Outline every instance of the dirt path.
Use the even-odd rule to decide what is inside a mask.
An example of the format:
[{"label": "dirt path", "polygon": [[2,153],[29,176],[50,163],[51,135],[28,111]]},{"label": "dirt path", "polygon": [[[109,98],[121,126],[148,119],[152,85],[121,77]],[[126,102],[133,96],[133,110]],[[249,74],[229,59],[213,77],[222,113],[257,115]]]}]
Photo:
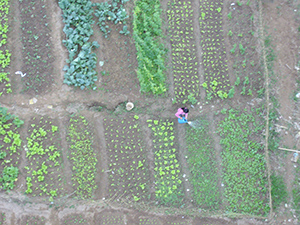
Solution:
[{"label": "dirt path", "polygon": [[[289,121],[291,121],[293,116],[294,103],[293,99],[294,91],[296,88],[296,71],[294,68],[296,60],[295,56],[299,48],[299,35],[297,31],[298,24],[295,23],[294,16],[294,7],[286,1],[282,2],[277,1],[273,2],[266,2],[264,5],[264,10],[263,12],[267,35],[270,35],[271,44],[276,56],[276,60],[273,67],[270,71],[270,80],[276,79],[278,83],[272,83],[271,85],[270,96],[275,95],[279,102],[280,107],[279,110],[280,119],[278,121],[278,125],[289,127],[292,129],[281,129],[280,134],[281,138],[280,147],[283,147],[293,149],[296,143],[294,136],[293,130]],[[288,205],[290,205],[292,200],[292,193],[293,183],[295,178],[294,174],[295,170],[294,166],[290,159],[291,159],[293,153],[288,152],[285,159],[279,158],[284,154],[272,153],[271,152],[273,160],[271,162],[272,171],[283,175],[289,195],[288,201]],[[278,211],[279,219],[286,220],[291,219],[291,215],[283,215],[283,211]],[[283,172],[277,165],[277,160],[283,160]],[[288,208],[282,210],[290,211],[290,209]],[[272,74],[272,70],[274,71],[274,75]]]}]

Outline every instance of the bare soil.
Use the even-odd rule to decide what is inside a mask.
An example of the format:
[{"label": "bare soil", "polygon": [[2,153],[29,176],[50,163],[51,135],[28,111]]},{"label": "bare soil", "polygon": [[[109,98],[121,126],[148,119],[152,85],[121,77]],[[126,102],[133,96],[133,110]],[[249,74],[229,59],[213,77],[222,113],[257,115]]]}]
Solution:
[{"label": "bare soil", "polygon": [[[0,224],[73,224],[80,221],[84,224],[100,224],[104,221],[114,224],[128,224],[132,225],[145,224],[189,224],[193,225],[212,224],[218,225],[225,224],[247,225],[262,224],[297,224],[298,222],[290,206],[291,195],[287,207],[282,206],[271,220],[257,220],[249,218],[240,218],[232,219],[221,216],[208,217],[199,211],[195,216],[187,216],[184,210],[177,210],[176,216],[168,216],[169,209],[159,209],[140,204],[140,210],[134,209],[130,202],[123,202],[117,204],[105,199],[109,178],[101,172],[109,160],[106,151],[103,119],[113,115],[125,114],[124,103],[128,101],[134,102],[136,106],[132,114],[147,114],[147,117],[160,116],[164,118],[172,118],[177,109],[181,105],[172,104],[172,91],[174,87],[170,83],[169,93],[163,99],[147,95],[142,95],[139,91],[139,85],[135,70],[137,63],[134,43],[131,34],[127,36],[122,36],[118,33],[122,26],[110,24],[112,30],[109,39],[105,39],[95,25],[93,40],[99,41],[100,48],[95,51],[100,61],[104,61],[103,67],[97,66],[97,71],[99,75],[98,90],[93,91],[74,89],[63,84],[63,67],[68,54],[62,43],[65,36],[62,30],[64,25],[62,21],[61,12],[56,1],[47,1],[47,13],[49,26],[46,30],[50,37],[41,40],[40,44],[47,43],[52,46],[52,58],[46,68],[47,80],[37,90],[21,92],[26,86],[26,79],[22,79],[13,73],[19,70],[30,71],[25,65],[24,60],[26,56],[21,52],[24,45],[22,38],[28,34],[20,29],[22,22],[26,20],[21,13],[22,4],[26,4],[25,0],[21,5],[19,1],[12,2],[11,7],[10,31],[8,41],[12,54],[10,70],[14,93],[0,97],[1,106],[7,107],[9,111],[23,119],[25,123],[21,131],[21,137],[26,137],[28,126],[32,117],[46,115],[58,122],[61,132],[60,144],[63,152],[62,157],[66,160],[67,154],[66,130],[68,118],[71,114],[79,112],[87,117],[90,121],[94,121],[94,132],[98,139],[94,143],[99,163],[97,169],[103,176],[97,178],[98,189],[94,200],[86,201],[73,199],[71,188],[65,187],[70,194],[58,199],[52,204],[42,198],[24,195],[25,174],[21,174],[15,190],[9,193],[0,192]],[[296,88],[297,72],[294,67],[299,54],[299,38],[298,25],[295,19],[295,14],[299,3],[295,1],[285,1],[267,0],[262,2],[266,30],[271,37],[276,56],[273,79],[278,81],[272,85],[272,95],[276,96],[280,103],[278,124],[292,129],[281,129],[280,133],[281,139],[280,145],[289,148],[298,148],[299,143],[295,136],[298,131],[291,126],[291,122],[300,114],[295,113],[295,103],[293,98]],[[208,114],[214,128],[214,117],[210,114],[230,105],[252,105],[252,97],[236,97],[229,103],[219,100],[206,104],[204,98],[204,92],[201,88],[201,102],[191,110],[190,116],[195,117],[201,113]],[[283,175],[289,192],[291,193],[294,177],[294,166],[290,159],[293,153],[287,153],[286,158],[282,159],[283,155],[275,152],[270,152],[271,158],[272,170]],[[237,59],[231,56],[228,61],[229,73],[233,74],[230,78],[230,83],[234,85],[236,73],[242,73],[242,59]],[[234,43],[238,43],[239,39],[231,39],[226,35],[229,30],[240,34],[244,31],[235,30],[234,23],[239,21],[233,21],[230,25],[224,22],[225,44],[228,53]],[[252,54],[248,56],[248,65],[250,69],[256,72],[261,70],[258,53],[261,49],[253,49]],[[257,18],[257,8],[246,7],[246,13],[236,10],[239,20],[243,23],[243,16],[252,14]],[[69,161],[64,160],[66,184],[70,184],[71,171]],[[251,46],[259,46],[251,33],[245,33],[243,39]],[[180,158],[184,162],[185,141],[179,138]],[[225,0],[224,5],[223,21],[231,9],[231,1]],[[253,26],[254,37],[258,35],[257,21],[254,19],[253,23],[246,22],[244,26]],[[251,85],[257,90],[261,89],[262,83],[257,79]],[[193,24],[197,36],[194,41],[199,42],[199,24]],[[133,3],[129,2],[127,6],[128,12],[132,12]],[[146,138],[144,144],[151,148],[151,141]],[[201,49],[197,46],[197,57],[201,59]],[[234,64],[241,65],[240,70],[232,70]],[[29,100],[34,97],[38,100],[35,104],[30,104]],[[199,10],[195,10],[194,18],[199,18]],[[19,165],[23,167],[27,164],[23,159]],[[217,143],[215,147],[219,155],[220,147]],[[162,4],[165,8],[168,0],[163,0]],[[199,8],[199,3],[193,3],[193,7]],[[34,20],[30,20],[31,26],[35,26]],[[169,77],[174,75],[168,69]],[[47,49],[39,49],[46,54]],[[25,151],[20,155],[25,159]],[[247,1],[243,0],[242,4],[246,6]],[[177,128],[179,132],[183,132],[181,128]],[[128,25],[132,33],[131,24]],[[199,82],[204,82],[202,77]],[[147,157],[151,157],[150,151]],[[256,62],[251,66],[252,61]]]}]

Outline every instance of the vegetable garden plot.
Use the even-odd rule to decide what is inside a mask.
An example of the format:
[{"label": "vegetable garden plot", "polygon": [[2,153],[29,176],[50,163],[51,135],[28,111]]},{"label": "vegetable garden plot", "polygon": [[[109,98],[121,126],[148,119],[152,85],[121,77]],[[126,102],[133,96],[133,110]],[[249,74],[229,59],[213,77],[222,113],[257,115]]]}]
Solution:
[{"label": "vegetable garden plot", "polygon": [[228,97],[228,92],[230,85],[228,72],[228,68],[226,56],[226,51],[224,41],[224,34],[222,28],[222,15],[223,1],[215,0],[210,1],[208,0],[200,0],[200,19],[201,45],[203,53],[202,57],[204,70],[204,77],[205,81],[202,85],[206,90],[207,95],[207,99],[211,99],[214,97],[218,97],[223,99]]},{"label": "vegetable garden plot", "polygon": [[5,224],[6,223],[5,220],[6,222],[6,217],[5,213],[0,213],[0,224]]},{"label": "vegetable garden plot", "polygon": [[21,145],[22,141],[18,129],[24,122],[17,117],[7,112],[7,108],[0,107],[0,163],[1,161],[0,168],[1,173],[0,182],[0,188],[4,190],[9,190],[13,189],[18,178],[19,171],[18,167],[21,159],[20,155],[21,151]]},{"label": "vegetable garden plot", "polygon": [[159,222],[161,221],[155,218],[140,218],[138,222],[138,225],[160,225],[163,223]]},{"label": "vegetable garden plot", "polygon": [[[262,132],[264,126],[263,122],[255,119],[255,108],[250,112],[231,109],[226,112],[226,110],[221,111],[227,116],[218,124],[218,132],[221,137],[220,143],[223,148],[222,155],[223,179],[225,190],[224,197],[226,206],[228,211],[240,213],[246,213],[254,215],[260,215],[264,216],[269,213],[268,198],[268,184],[266,172],[266,167],[263,150],[263,145],[261,144]],[[259,114],[261,109],[257,108],[256,111]]]},{"label": "vegetable garden plot", "polygon": [[99,44],[95,41],[91,43],[89,41],[90,37],[93,33],[92,24],[94,23],[93,16],[94,9],[92,7],[92,2],[89,0],[75,1],[77,0],[60,0],[59,3],[60,8],[63,10],[63,21],[65,24],[63,30],[66,35],[66,40],[62,40],[67,49],[69,53],[69,57],[66,61],[68,65],[64,66],[64,71],[66,71],[64,78],[64,82],[68,85],[73,85],[82,89],[89,87],[92,87],[94,91],[97,87],[93,84],[97,81],[97,72],[95,71],[97,60],[96,54],[91,52],[94,47],[99,47]]},{"label": "vegetable garden plot", "polygon": [[30,224],[34,225],[32,224],[42,225],[46,224],[46,220],[45,217],[35,216],[23,216],[18,220],[18,224],[22,225],[24,224],[28,225]]},{"label": "vegetable garden plot", "polygon": [[62,159],[60,141],[60,136],[58,128],[57,121],[51,119],[47,117],[34,117],[29,121],[28,130],[27,143],[25,147],[27,161],[25,167],[24,167],[27,173],[26,180],[27,190],[24,192],[33,196],[48,196],[50,202],[56,197],[61,197],[64,192],[63,182],[64,178],[62,175]]},{"label": "vegetable garden plot", "polygon": [[136,114],[133,118],[131,117],[124,119],[104,119],[106,145],[107,149],[108,161],[109,179],[108,196],[109,198],[116,197],[128,197],[130,201],[149,200],[150,198],[150,178],[148,168],[148,163],[146,159],[147,155],[145,148],[140,126],[138,120],[139,118]]},{"label": "vegetable garden plot", "polygon": [[255,26],[254,21],[254,13],[249,5],[257,3],[248,1],[247,4],[231,6],[229,1],[226,7],[230,9],[230,11],[226,19],[230,27],[225,32],[228,36],[231,48],[229,56],[233,62],[232,68],[236,78],[235,85],[239,94],[252,96],[254,92],[262,95],[264,94],[263,83],[264,85],[262,70],[260,66],[259,57],[256,47],[257,43],[257,39],[254,35],[258,32]]},{"label": "vegetable garden plot", "polygon": [[[73,214],[66,216],[62,218],[60,224],[66,225],[81,224],[93,224],[90,221],[90,219],[85,218],[85,216],[81,214]],[[89,223],[88,221],[89,219]]]},{"label": "vegetable garden plot", "polygon": [[137,53],[138,67],[137,71],[137,75],[140,82],[140,87],[141,92],[151,92],[157,95],[165,93],[167,88],[165,83],[166,77],[165,72],[165,65],[166,49],[161,38],[162,34],[161,9],[160,0],[154,0],[150,1],[146,0],[137,0],[135,3],[135,7],[133,17],[133,39],[134,37]]},{"label": "vegetable garden plot", "polygon": [[188,156],[187,160],[191,174],[191,179],[190,181],[193,186],[193,199],[196,204],[202,208],[213,210],[221,208],[221,194],[218,185],[220,178],[217,172],[217,166],[216,155],[213,143],[213,139],[209,132],[209,121],[204,118],[198,118],[198,121],[201,122],[201,128],[195,129],[187,126],[187,133],[186,140],[188,151]]},{"label": "vegetable garden plot", "polygon": [[193,10],[191,6],[191,2],[186,0],[180,1],[174,0],[168,2],[168,8],[167,12],[169,25],[169,32],[172,49],[172,61],[174,77],[174,85],[175,99],[184,104],[189,100],[192,104],[196,104],[196,98],[199,97],[199,80],[197,67],[198,61],[196,54],[195,43],[192,18],[193,20]]},{"label": "vegetable garden plot", "polygon": [[9,66],[10,62],[10,58],[11,54],[8,49],[7,44],[8,21],[8,15],[10,6],[8,0],[0,0],[0,63],[1,67],[0,74],[0,96],[3,94],[12,92],[11,87],[10,89],[11,83],[10,79],[8,76],[7,67]]},{"label": "vegetable garden plot", "polygon": [[51,31],[47,11],[47,7],[46,0],[34,1],[36,0],[22,0],[19,4],[21,15],[21,28],[22,32],[21,37],[23,46],[22,53],[23,63],[21,71],[27,75],[22,78],[23,84],[24,85],[23,90],[24,91],[39,93],[43,93],[48,90],[51,86],[53,82],[53,68],[51,64],[54,60],[51,49],[52,45],[50,39],[50,35]]},{"label": "vegetable garden plot", "polygon": [[95,221],[97,221],[99,225],[125,225],[124,219],[125,215],[121,213],[115,212],[107,212],[105,211],[102,213],[95,214],[94,222]]},{"label": "vegetable garden plot", "polygon": [[181,168],[178,159],[178,153],[175,146],[175,136],[174,123],[167,119],[165,120],[147,120],[148,126],[152,131],[153,142],[154,148],[154,168],[155,190],[155,195],[157,200],[159,204],[177,206],[179,206],[183,203],[184,199],[183,187],[181,178],[182,176]]},{"label": "vegetable garden plot", "polygon": [[80,115],[69,119],[69,122],[67,136],[68,145],[69,145],[68,157],[71,162],[71,167],[73,172],[71,180],[72,180],[72,185],[76,190],[76,195],[82,198],[92,198],[93,196],[94,189],[98,188],[97,187],[95,180],[97,169],[96,171],[97,160],[96,155],[92,146],[94,137],[91,127],[89,123],[85,117]]}]

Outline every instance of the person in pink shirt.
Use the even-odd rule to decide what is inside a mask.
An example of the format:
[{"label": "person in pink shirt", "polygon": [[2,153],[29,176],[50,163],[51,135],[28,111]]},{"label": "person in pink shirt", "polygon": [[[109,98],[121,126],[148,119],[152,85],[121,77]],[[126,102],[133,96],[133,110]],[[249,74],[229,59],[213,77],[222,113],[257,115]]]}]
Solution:
[{"label": "person in pink shirt", "polygon": [[175,115],[178,119],[182,120],[183,119],[187,120],[188,116],[189,109],[185,107],[183,108],[179,108],[176,114]]}]

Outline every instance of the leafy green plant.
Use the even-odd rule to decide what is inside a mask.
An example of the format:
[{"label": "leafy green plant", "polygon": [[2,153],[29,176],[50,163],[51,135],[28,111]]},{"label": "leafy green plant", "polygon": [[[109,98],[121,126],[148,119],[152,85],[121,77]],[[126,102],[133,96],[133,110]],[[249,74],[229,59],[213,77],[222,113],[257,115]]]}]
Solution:
[{"label": "leafy green plant", "polygon": [[1,22],[0,31],[0,37],[1,35],[0,42],[0,48],[1,46],[0,55],[0,63],[2,70],[1,72],[0,70],[0,88],[1,86],[0,96],[4,93],[10,93],[12,92],[11,87],[11,82],[8,76],[8,72],[4,72],[3,70],[7,68],[9,66],[11,59],[10,61],[11,54],[7,48],[7,33],[9,29],[8,16],[10,5],[8,0],[2,0],[1,2],[0,13],[2,24]]},{"label": "leafy green plant", "polygon": [[5,167],[3,170],[1,178],[0,176],[1,187],[5,190],[13,189],[15,185],[15,181],[17,181],[17,178],[19,173],[19,169],[17,167],[11,166],[9,167]]},{"label": "leafy green plant", "polygon": [[199,207],[208,209],[215,210],[220,208],[221,200],[221,194],[219,189],[217,185],[220,177],[218,177],[216,161],[216,155],[213,145],[214,147],[213,139],[209,133],[209,122],[204,118],[198,118],[196,123],[202,124],[200,128],[196,129],[189,127],[186,128],[186,134],[188,153],[187,161],[188,163],[189,169],[191,172],[191,183],[193,186],[193,199]]},{"label": "leafy green plant", "polygon": [[[178,102],[184,104],[191,100],[196,101],[195,99],[199,97],[199,87],[198,66],[197,57],[195,46],[194,32],[192,24],[189,22],[193,19],[194,10],[192,7],[191,2],[187,1],[183,1],[182,4],[178,2],[174,1],[168,1],[168,8],[167,12],[169,28],[169,34],[171,42],[172,58],[172,63],[174,78],[174,93],[176,98]],[[201,14],[203,21],[205,18],[205,14],[203,11]],[[178,38],[178,34],[180,34],[181,38]]]},{"label": "leafy green plant", "polygon": [[98,161],[95,154],[92,146],[93,140],[93,133],[89,130],[91,130],[90,126],[86,118],[80,115],[75,117],[70,118],[68,128],[67,139],[69,146],[69,152],[68,156],[70,161],[71,161],[73,174],[71,180],[72,180],[72,184],[76,189],[76,195],[84,199],[93,197],[93,192],[97,187],[95,180],[96,176],[96,166]]},{"label": "leafy green plant", "polygon": [[130,199],[132,201],[136,201],[149,200],[150,196],[150,185],[149,181],[150,179],[146,154],[145,152],[144,141],[139,122],[139,116],[135,115],[122,119],[108,118],[104,119],[105,134],[105,138],[107,142],[107,154],[109,159],[108,172],[109,170],[109,188],[108,193],[109,197],[116,196],[123,196]]},{"label": "leafy green plant", "polygon": [[287,189],[282,176],[273,174],[271,176],[271,181],[272,187],[271,191],[272,201],[272,205],[274,210],[279,207],[281,203],[286,202],[288,196]]},{"label": "leafy green plant", "polygon": [[225,198],[226,209],[233,212],[248,213],[258,215],[265,215],[269,213],[267,186],[268,183],[265,175],[266,169],[264,154],[261,153],[262,144],[259,142],[264,123],[254,117],[255,109],[250,112],[245,109],[242,111],[231,109],[227,111],[226,117],[218,124],[218,132],[221,138],[220,143],[223,148],[222,155],[222,159],[223,177],[225,190],[224,194]]},{"label": "leafy green plant", "polygon": [[[64,78],[64,83],[69,85],[73,85],[82,89],[88,88],[92,87],[93,90],[96,90],[95,82],[97,81],[97,74],[95,70],[96,66],[97,58],[95,53],[91,53],[93,48],[98,48],[99,44],[95,41],[91,43],[89,41],[90,37],[93,33],[92,25],[94,22],[92,14],[94,13],[92,1],[88,0],[83,0],[79,2],[72,0],[60,0],[58,3],[60,7],[63,11],[63,15],[65,26],[63,30],[67,36],[67,40],[62,40],[67,49],[69,53],[69,58],[65,61],[70,65],[66,65],[63,70],[66,71]],[[73,7],[68,7],[71,5]],[[72,28],[75,27],[76,29]]]},{"label": "leafy green plant", "polygon": [[166,49],[161,41],[162,31],[161,26],[161,12],[160,1],[158,0],[149,1],[145,0],[140,0],[135,2],[135,5],[133,17],[133,36],[135,43],[137,54],[138,65],[137,74],[140,84],[141,88],[141,92],[151,92],[157,95],[165,93],[167,89],[165,83],[166,77],[164,72],[165,66]]},{"label": "leafy green plant", "polygon": [[182,190],[181,170],[177,154],[178,154],[176,149],[174,146],[174,141],[175,137],[174,132],[174,122],[167,120],[147,120],[148,126],[152,131],[154,150],[154,168],[155,190],[155,194],[157,201],[158,199],[159,204],[176,206],[180,206],[183,200],[184,194]]}]

